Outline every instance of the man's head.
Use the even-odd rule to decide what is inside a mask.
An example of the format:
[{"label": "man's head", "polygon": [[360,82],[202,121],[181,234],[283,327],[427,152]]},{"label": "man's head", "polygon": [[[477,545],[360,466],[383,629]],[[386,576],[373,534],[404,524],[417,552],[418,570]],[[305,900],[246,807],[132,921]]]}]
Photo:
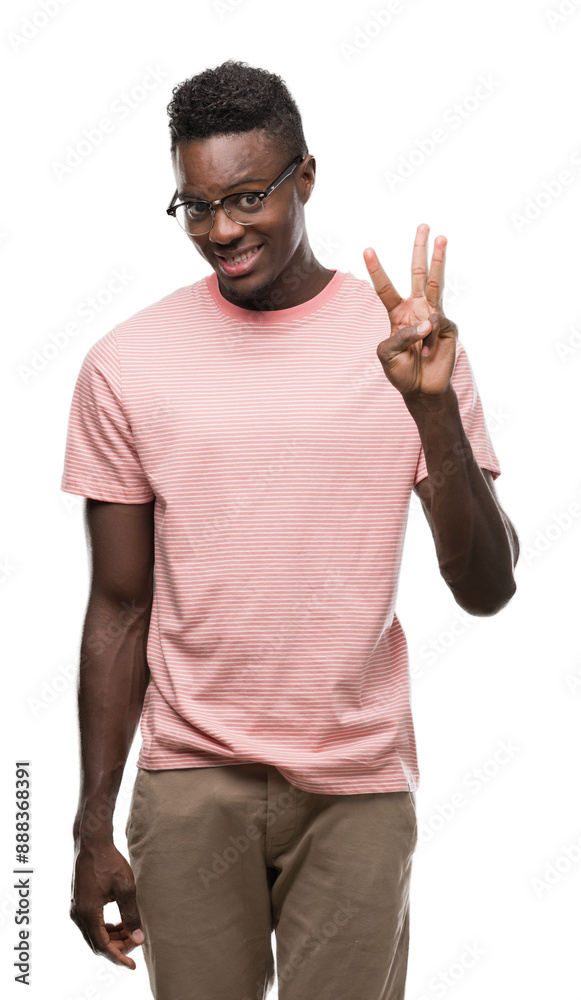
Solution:
[{"label": "man's head", "polygon": [[[209,69],[175,87],[168,111],[170,119],[171,151],[179,202],[201,200],[210,201],[239,192],[265,190],[298,157],[302,157],[292,172],[263,200],[263,213],[246,225],[229,217],[221,206],[214,206],[214,219],[208,217],[209,232],[189,237],[197,249],[217,273],[222,292],[229,299],[251,308],[260,308],[260,300],[267,298],[274,284],[287,269],[312,257],[305,228],[304,207],[315,181],[315,159],[308,154],[298,107],[280,77],[244,63],[229,60],[214,69]],[[261,248],[249,270],[236,273],[220,259],[257,246]],[[189,213],[199,212],[202,205],[188,208]]]}]

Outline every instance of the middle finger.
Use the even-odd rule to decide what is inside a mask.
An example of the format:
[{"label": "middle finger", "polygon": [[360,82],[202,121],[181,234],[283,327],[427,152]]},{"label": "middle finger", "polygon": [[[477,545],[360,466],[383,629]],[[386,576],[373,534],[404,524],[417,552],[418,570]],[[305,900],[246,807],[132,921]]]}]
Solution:
[{"label": "middle finger", "polygon": [[412,297],[418,297],[425,298],[426,291],[427,271],[427,243],[429,231],[429,226],[426,224],[422,224],[417,228],[412,257]]},{"label": "middle finger", "polygon": [[444,284],[444,276],[447,238],[443,236],[438,236],[435,240],[427,286],[426,297],[429,303],[434,309],[441,310]]}]

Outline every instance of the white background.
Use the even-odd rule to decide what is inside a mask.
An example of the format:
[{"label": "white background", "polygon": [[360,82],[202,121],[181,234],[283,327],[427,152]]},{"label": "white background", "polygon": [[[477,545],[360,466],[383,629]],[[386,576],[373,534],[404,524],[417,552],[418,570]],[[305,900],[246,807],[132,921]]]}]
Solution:
[{"label": "white background", "polygon": [[[118,322],[209,270],[164,211],[174,190],[166,109],[173,85],[230,57],[281,74],[301,109],[307,143],[317,162],[317,184],[306,210],[309,235],[325,266],[368,278],[361,251],[372,245],[400,293],[409,295],[412,242],[418,223],[430,223],[430,248],[440,232],[448,237],[445,307],[468,351],[502,469],[496,492],[521,537],[516,596],[492,619],[464,616],[439,576],[432,538],[417,499],[412,501],[397,605],[411,653],[412,700],[421,775],[417,800],[420,837],[414,860],[407,998],[579,998],[579,891],[581,884],[581,818],[578,804],[581,685],[578,578],[581,495],[578,440],[581,351],[578,218],[581,201],[580,4],[565,0],[560,18],[549,16],[560,0],[421,1],[357,5],[353,0],[275,4],[263,0],[146,3],[135,0],[48,0],[49,17],[32,1],[10,0],[1,12],[3,123],[1,241],[6,456],[1,562],[6,645],[2,775],[3,826],[0,877],[0,983],[15,997],[26,989],[14,983],[13,796],[15,760],[31,759],[33,779],[33,972],[28,997],[132,999],[150,996],[142,951],[135,949],[136,972],[121,969],[92,953],[68,915],[73,856],[71,831],[78,791],[75,675],[89,580],[80,499],[59,491],[67,422],[74,382],[87,349]],[[59,180],[55,166],[105,116],[115,128]],[[81,316],[86,299],[105,290],[114,269],[125,270],[128,284],[90,322]],[[117,846],[125,853],[124,831],[139,742],[135,739],[115,816]],[[152,68],[160,82],[123,117],[113,110]],[[395,188],[388,179],[414,151],[414,168]],[[421,160],[418,150],[438,127],[446,138]],[[78,331],[68,342],[55,336],[73,321]],[[481,957],[463,963],[471,946]],[[492,81],[485,99],[480,78]]]}]

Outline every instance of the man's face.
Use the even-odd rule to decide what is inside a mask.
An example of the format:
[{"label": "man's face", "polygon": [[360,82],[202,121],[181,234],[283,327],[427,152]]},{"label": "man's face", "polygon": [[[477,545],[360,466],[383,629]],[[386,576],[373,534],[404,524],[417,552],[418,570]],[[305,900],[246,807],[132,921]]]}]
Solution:
[{"label": "man's face", "polygon": [[[309,246],[304,221],[304,206],[314,185],[315,162],[312,156],[299,163],[291,175],[283,180],[264,201],[264,214],[256,223],[242,225],[229,218],[222,207],[216,207],[213,228],[205,235],[188,237],[217,274],[221,291],[225,298],[251,308],[259,308],[261,299],[266,299],[277,279],[288,266],[300,260]],[[256,131],[212,138],[179,145],[172,156],[179,201],[194,197],[210,201],[236,192],[265,190],[289,164],[271,141]],[[228,274],[221,258],[254,247],[261,248],[248,270],[239,274]]]}]

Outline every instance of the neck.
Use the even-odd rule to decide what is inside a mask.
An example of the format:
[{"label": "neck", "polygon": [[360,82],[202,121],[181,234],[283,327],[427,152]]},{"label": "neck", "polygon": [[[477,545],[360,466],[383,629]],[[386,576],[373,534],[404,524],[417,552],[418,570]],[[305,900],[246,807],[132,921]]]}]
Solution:
[{"label": "neck", "polygon": [[269,311],[291,308],[307,301],[322,291],[334,275],[334,271],[326,268],[316,259],[308,243],[305,247],[299,246],[288,263],[274,280],[254,288],[243,297],[232,293],[232,289],[223,289],[219,282],[221,295],[231,303],[250,310]]}]

